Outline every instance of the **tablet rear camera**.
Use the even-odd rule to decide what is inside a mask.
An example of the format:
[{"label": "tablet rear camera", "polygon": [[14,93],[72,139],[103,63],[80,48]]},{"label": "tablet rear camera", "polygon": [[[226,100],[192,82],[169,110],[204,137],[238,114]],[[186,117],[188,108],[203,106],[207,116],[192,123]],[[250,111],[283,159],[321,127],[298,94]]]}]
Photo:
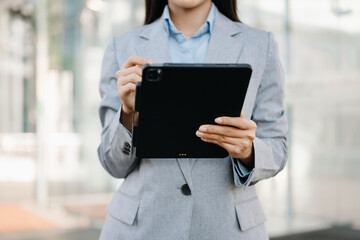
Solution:
[{"label": "tablet rear camera", "polygon": [[157,82],[161,80],[162,73],[161,69],[149,69],[147,72],[147,80],[153,82]]}]

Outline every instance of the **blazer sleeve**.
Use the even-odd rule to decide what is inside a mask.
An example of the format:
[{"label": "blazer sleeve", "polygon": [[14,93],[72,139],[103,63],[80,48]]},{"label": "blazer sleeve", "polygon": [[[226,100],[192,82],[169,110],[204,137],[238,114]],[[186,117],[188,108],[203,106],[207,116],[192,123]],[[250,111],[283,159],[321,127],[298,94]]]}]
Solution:
[{"label": "blazer sleeve", "polygon": [[[254,150],[255,166],[246,179],[241,179],[245,186],[252,185],[261,180],[269,178],[274,176],[284,168],[287,158],[287,140],[288,124],[286,115],[284,109],[284,74],[282,66],[280,62],[277,44],[272,33],[268,33],[268,49],[266,62],[262,80],[259,86],[253,110],[252,119],[257,125],[256,137],[253,142]],[[235,183],[240,182],[239,179],[235,179]]]},{"label": "blazer sleeve", "polygon": [[126,175],[133,162],[131,155],[131,135],[124,126],[120,123],[121,107],[121,103],[118,95],[116,73],[120,69],[115,54],[116,50],[114,37],[109,42],[104,54],[102,65],[100,85],[100,91],[101,99],[99,113],[102,126],[101,141],[100,145],[98,148],[98,155],[101,163],[105,170],[115,177],[120,178],[126,177]]}]

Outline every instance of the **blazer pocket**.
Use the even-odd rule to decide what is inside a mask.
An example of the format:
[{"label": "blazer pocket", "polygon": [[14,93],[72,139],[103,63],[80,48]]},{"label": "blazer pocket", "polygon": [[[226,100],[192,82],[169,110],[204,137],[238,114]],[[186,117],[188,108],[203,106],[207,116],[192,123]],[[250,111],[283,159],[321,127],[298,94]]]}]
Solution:
[{"label": "blazer pocket", "polygon": [[135,221],[139,207],[140,203],[140,201],[124,193],[117,191],[119,192],[116,192],[110,203],[107,207],[106,210],[110,215],[124,223],[128,224],[129,225],[133,225]]},{"label": "blazer pocket", "polygon": [[259,201],[257,197],[254,199],[249,201],[238,203],[235,204],[235,210],[239,225],[241,231],[246,231],[259,225],[265,222],[266,218]]}]

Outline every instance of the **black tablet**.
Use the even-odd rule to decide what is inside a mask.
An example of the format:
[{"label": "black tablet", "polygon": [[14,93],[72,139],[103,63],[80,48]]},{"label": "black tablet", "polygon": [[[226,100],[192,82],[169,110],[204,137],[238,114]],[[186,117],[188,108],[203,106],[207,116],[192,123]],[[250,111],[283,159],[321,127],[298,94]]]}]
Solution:
[{"label": "black tablet", "polygon": [[221,116],[239,117],[241,112],[252,72],[251,66],[247,64],[154,64],[144,66],[142,82],[137,84],[133,128],[133,154],[140,158],[222,158],[228,156],[228,151],[214,144],[204,142],[194,134],[202,124],[215,124],[214,119]]}]

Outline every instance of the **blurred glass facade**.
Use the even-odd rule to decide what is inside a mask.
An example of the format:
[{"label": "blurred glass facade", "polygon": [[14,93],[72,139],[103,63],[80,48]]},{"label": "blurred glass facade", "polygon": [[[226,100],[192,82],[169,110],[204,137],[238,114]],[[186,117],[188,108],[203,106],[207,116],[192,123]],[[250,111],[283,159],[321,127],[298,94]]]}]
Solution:
[{"label": "blurred glass facade", "polygon": [[[142,24],[144,16],[144,1],[140,0],[51,0],[0,0],[0,203],[39,203],[46,208],[52,207],[63,208],[68,199],[74,202],[93,199],[93,203],[106,203],[109,199],[108,193],[114,192],[122,181],[110,177],[102,168],[97,158],[97,147],[99,143],[101,127],[98,115],[99,94],[98,89],[103,51],[109,38],[130,30]],[[288,230],[300,231],[318,227],[328,224],[360,221],[360,43],[360,0],[319,0],[313,1],[291,0],[238,0],[239,17],[245,24],[274,32],[279,43],[281,57],[286,71],[286,102],[290,123],[290,157],[288,167],[275,178],[257,184],[258,191],[268,217],[268,231],[275,235]]]}]

